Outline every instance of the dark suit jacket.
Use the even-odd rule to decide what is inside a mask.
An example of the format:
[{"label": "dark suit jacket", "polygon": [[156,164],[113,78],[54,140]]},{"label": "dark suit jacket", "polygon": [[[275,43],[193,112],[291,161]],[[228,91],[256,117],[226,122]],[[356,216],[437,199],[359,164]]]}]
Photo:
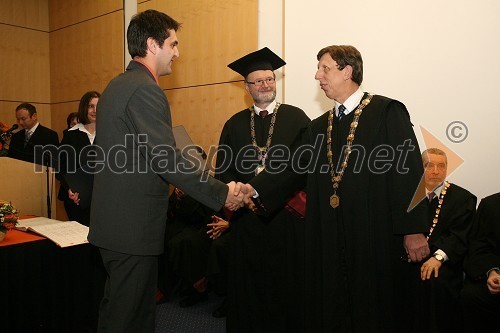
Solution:
[{"label": "dark suit jacket", "polygon": [[70,187],[66,182],[63,176],[68,172],[73,172],[83,164],[86,165],[89,156],[86,154],[80,154],[84,148],[91,145],[90,141],[87,134],[79,130],[74,130],[70,131],[66,130],[63,133],[63,137],[61,141],[61,145],[60,149],[63,150],[65,145],[72,147],[73,149],[68,150],[68,154],[64,153],[59,154],[59,171],[56,177],[61,183],[61,185],[58,196],[58,199],[63,200],[69,199],[67,192]]},{"label": "dark suit jacket", "polygon": [[486,274],[491,268],[500,267],[500,193],[496,193],[481,200],[476,216],[474,224],[474,229],[467,259],[464,266],[468,277],[473,280],[481,280],[486,279]]},{"label": "dark suit jacket", "polygon": [[[110,82],[99,100],[95,145],[100,154],[108,156],[105,162],[96,164],[98,170],[102,168],[94,177],[94,185],[92,197],[89,241],[96,246],[117,252],[135,255],[157,255],[163,252],[164,246],[165,223],[167,218],[169,183],[173,183],[196,200],[215,210],[219,210],[225,202],[228,190],[226,185],[210,177],[206,182],[200,182],[201,173],[180,172],[177,164],[186,161],[175,147],[169,104],[163,91],[156,83],[153,76],[145,66],[132,60],[125,73],[121,74]],[[104,161],[100,155],[97,160]]]},{"label": "dark suit jacket", "polygon": [[[50,129],[39,124],[37,128],[33,134],[25,148],[24,146],[25,130],[21,130],[14,134],[11,139],[9,146],[9,151],[8,156],[13,158],[30,162],[35,162],[35,151],[34,147],[38,145],[43,145],[43,146],[51,144],[52,145],[58,146],[59,144],[58,134],[54,131]],[[41,164],[40,156],[36,156],[36,161]]]}]

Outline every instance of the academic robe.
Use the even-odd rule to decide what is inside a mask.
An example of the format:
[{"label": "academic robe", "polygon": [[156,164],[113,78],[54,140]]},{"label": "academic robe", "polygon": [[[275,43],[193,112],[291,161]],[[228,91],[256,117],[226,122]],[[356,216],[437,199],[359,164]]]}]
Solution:
[{"label": "academic robe", "polygon": [[[268,216],[259,216],[246,209],[241,209],[234,213],[230,221],[231,229],[228,281],[228,303],[227,332],[294,332],[297,328],[299,319],[296,312],[303,304],[300,299],[301,293],[294,289],[303,270],[302,253],[296,239],[299,235],[304,222],[284,209],[282,204],[279,210]],[[234,181],[247,182],[254,177],[258,159],[252,146],[250,123],[251,111],[247,109],[236,114],[226,122],[220,137],[216,176],[224,182]],[[282,104],[278,110],[272,138],[271,147],[274,151],[270,151],[266,163],[266,167],[271,167],[275,161],[281,159],[279,149],[287,150],[297,135],[306,129],[310,121],[306,114],[300,109],[290,105]],[[265,119],[255,115],[255,128],[257,144],[261,147],[265,146],[272,117],[270,113]]]},{"label": "academic robe", "polygon": [[[206,224],[211,222],[211,216],[216,212],[196,201],[188,195],[180,199],[172,192],[169,201],[169,216],[167,220],[165,244],[165,256],[168,258],[167,265],[175,275],[181,279],[184,289],[191,290],[194,283],[205,276],[209,251],[212,241],[206,233],[207,229]],[[166,279],[170,278],[167,273]]]},{"label": "academic robe", "polygon": [[[264,206],[271,211],[284,200],[284,196],[297,189],[297,185],[307,178],[306,257],[306,332],[410,332],[417,321],[414,310],[416,306],[415,282],[412,278],[413,268],[404,258],[403,235],[427,232],[427,209],[422,202],[407,213],[412,198],[423,173],[423,168],[419,148],[406,107],[399,102],[376,94],[364,109],[356,129],[351,155],[337,193],[340,198],[340,206],[334,210],[329,202],[333,191],[327,156],[326,140],[328,112],[312,121],[306,133],[297,144],[291,167],[278,174],[263,173],[249,182],[258,192]],[[332,141],[333,163],[337,167],[354,115],[353,111],[339,120],[333,120]],[[308,147],[311,153],[298,153]]]},{"label": "academic robe", "polygon": [[[432,276],[430,280],[421,281],[421,293],[423,304],[421,308],[424,313],[422,328],[425,332],[441,332],[460,331],[461,322],[459,318],[454,319],[459,312],[458,303],[459,294],[463,286],[463,261],[469,245],[469,236],[476,208],[476,197],[468,191],[454,184],[450,184],[441,206],[437,224],[428,240],[431,254],[440,249],[446,253],[449,259],[440,266],[438,278]],[[429,206],[428,227],[430,231],[438,204],[438,200],[436,196]],[[420,273],[418,269],[416,278],[420,278]]]},{"label": "academic robe", "polygon": [[498,332],[500,329],[500,322],[497,317],[500,312],[500,295],[490,293],[486,283],[488,271],[493,268],[500,268],[500,193],[496,193],[482,199],[478,207],[470,240],[470,247],[464,265],[466,276],[465,284],[460,296],[460,302],[462,309],[462,315],[464,319],[464,331],[468,333],[477,332]]}]

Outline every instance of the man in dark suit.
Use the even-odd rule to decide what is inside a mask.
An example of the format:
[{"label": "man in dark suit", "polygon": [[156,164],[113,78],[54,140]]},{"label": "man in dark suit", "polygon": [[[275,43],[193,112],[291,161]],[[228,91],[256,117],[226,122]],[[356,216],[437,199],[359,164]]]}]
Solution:
[{"label": "man in dark suit", "polygon": [[500,193],[496,193],[481,200],[476,216],[468,254],[464,266],[466,274],[465,285],[460,295],[460,302],[462,309],[466,332],[500,332],[500,322],[499,318],[500,310]]},{"label": "man in dark suit", "polygon": [[98,332],[155,332],[155,295],[157,283],[158,257],[164,250],[165,222],[167,218],[169,182],[173,183],[199,202],[217,211],[226,203],[226,207],[233,209],[239,207],[242,198],[234,196],[239,190],[234,182],[227,185],[212,178],[204,179],[204,173],[185,170],[188,163],[176,147],[172,129],[171,115],[167,98],[158,83],[158,77],[172,73],[172,63],[179,55],[176,32],[180,24],[165,14],[151,9],[133,16],[127,31],[128,49],[133,59],[125,71],[110,82],[99,100],[95,143],[97,152],[106,156],[97,156],[96,170],[92,197],[89,241],[99,247],[104,265],[108,275],[100,308]]},{"label": "man in dark suit", "polygon": [[40,146],[52,145],[57,146],[59,143],[58,134],[54,131],[41,125],[38,121],[36,107],[29,103],[21,103],[16,109],[16,116],[18,124],[25,129],[19,131],[12,136],[9,146],[8,156],[13,158],[30,162],[35,162],[38,164],[42,164],[41,156],[35,156],[35,146]]},{"label": "man in dark suit", "polygon": [[466,254],[468,246],[468,239],[476,207],[476,197],[468,191],[457,185],[445,181],[447,173],[447,157],[444,151],[436,148],[430,148],[422,153],[425,185],[429,208],[429,230],[427,237],[432,256],[423,263],[420,268],[421,288],[423,318],[420,324],[424,332],[444,332],[459,331],[461,327],[460,317],[455,320],[449,320],[458,314],[458,298],[463,285],[463,260]]}]

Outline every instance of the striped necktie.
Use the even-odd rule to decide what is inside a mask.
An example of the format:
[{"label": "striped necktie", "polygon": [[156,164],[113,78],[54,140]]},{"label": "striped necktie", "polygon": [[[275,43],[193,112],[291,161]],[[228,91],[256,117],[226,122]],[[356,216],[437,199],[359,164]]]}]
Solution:
[{"label": "striped necktie", "polygon": [[341,119],[345,114],[346,108],[345,106],[341,104],[338,108],[338,119],[341,120]]}]

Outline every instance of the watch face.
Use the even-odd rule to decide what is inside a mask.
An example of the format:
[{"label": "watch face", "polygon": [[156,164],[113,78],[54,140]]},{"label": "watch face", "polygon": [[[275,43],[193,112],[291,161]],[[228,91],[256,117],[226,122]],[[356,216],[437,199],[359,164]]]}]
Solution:
[{"label": "watch face", "polygon": [[442,262],[444,259],[442,255],[438,254],[434,255],[434,258],[439,261]]}]

